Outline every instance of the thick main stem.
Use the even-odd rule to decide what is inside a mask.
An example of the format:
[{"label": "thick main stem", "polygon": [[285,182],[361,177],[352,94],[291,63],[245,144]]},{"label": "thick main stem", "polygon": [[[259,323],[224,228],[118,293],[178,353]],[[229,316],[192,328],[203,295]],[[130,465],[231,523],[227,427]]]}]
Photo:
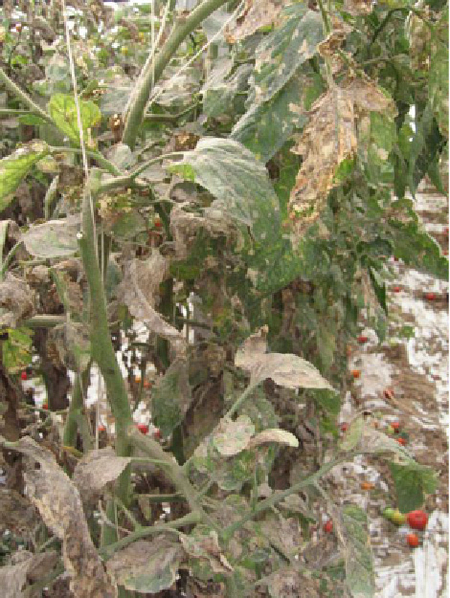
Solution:
[{"label": "thick main stem", "polygon": [[195,8],[188,17],[178,20],[163,47],[161,51],[157,56],[155,60],[151,61],[143,75],[139,88],[136,90],[136,94],[131,103],[129,111],[125,118],[125,124],[122,142],[134,149],[137,136],[141,125],[148,100],[152,89],[160,79],[165,68],[180,46],[186,37],[198,27],[203,20],[227,2],[227,0],[205,0],[202,4]]}]

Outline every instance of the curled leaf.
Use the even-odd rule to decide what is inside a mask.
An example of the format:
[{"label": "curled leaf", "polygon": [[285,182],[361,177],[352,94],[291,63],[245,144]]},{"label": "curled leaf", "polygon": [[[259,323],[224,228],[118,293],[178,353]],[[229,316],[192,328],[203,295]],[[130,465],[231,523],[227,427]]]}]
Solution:
[{"label": "curled leaf", "polygon": [[23,236],[23,241],[28,252],[32,255],[39,258],[49,259],[72,256],[78,251],[78,245],[76,236],[80,226],[78,217],[70,217],[66,219],[56,220],[52,220],[40,225],[33,225]]},{"label": "curled leaf", "polygon": [[267,378],[271,378],[276,384],[289,388],[323,388],[332,389],[331,385],[323,378],[318,370],[309,362],[293,354],[266,353],[267,347],[266,337],[267,327],[263,327],[259,331],[248,338],[237,352],[235,358],[235,365],[250,372],[251,376],[251,383],[255,384]]},{"label": "curled leaf", "polygon": [[261,432],[252,438],[247,448],[253,448],[260,445],[274,442],[274,443],[286,445],[291,447],[298,448],[299,442],[295,435],[285,430],[279,429],[273,428],[275,429],[268,429]]}]

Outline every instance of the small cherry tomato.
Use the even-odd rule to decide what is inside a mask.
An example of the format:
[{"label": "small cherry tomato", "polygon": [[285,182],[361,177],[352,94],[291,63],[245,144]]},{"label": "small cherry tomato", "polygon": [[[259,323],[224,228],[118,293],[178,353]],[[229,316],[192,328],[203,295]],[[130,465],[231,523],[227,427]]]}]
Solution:
[{"label": "small cherry tomato", "polygon": [[349,428],[349,424],[347,422],[343,422],[340,424],[340,428],[341,432],[345,433],[348,429]]},{"label": "small cherry tomato", "polygon": [[419,546],[419,540],[418,536],[414,533],[409,533],[408,535],[407,533],[406,539],[409,546],[414,547],[414,548]]},{"label": "small cherry tomato", "polygon": [[400,437],[401,438],[397,438],[396,441],[403,446],[406,446],[407,442],[408,441],[404,438]]},{"label": "small cherry tomato", "polygon": [[21,374],[21,379],[22,381],[26,381],[28,378],[27,373],[26,371],[22,371]]},{"label": "small cherry tomato", "polygon": [[333,530],[333,524],[332,520],[328,520],[324,525],[323,528],[326,533],[331,533]]},{"label": "small cherry tomato", "polygon": [[136,384],[140,384],[141,382],[141,377],[139,376],[135,376],[134,380]]},{"label": "small cherry tomato", "polygon": [[140,432],[144,434],[147,434],[149,430],[149,429],[148,425],[144,424],[138,424],[137,427]]},{"label": "small cherry tomato", "polygon": [[367,336],[363,335],[361,335],[357,337],[358,343],[363,344],[367,342],[369,340]]},{"label": "small cherry tomato", "polygon": [[406,515],[402,513],[397,509],[396,509],[392,515],[391,514],[390,520],[397,525],[403,525],[406,521]]},{"label": "small cherry tomato", "polygon": [[387,399],[391,399],[395,397],[393,390],[390,388],[386,388],[383,392],[385,398]]},{"label": "small cherry tomato", "polygon": [[399,432],[401,425],[400,427],[400,422],[396,421],[397,422],[392,422],[390,423],[390,427],[397,433]]},{"label": "small cherry tomato", "polygon": [[367,481],[365,481],[361,483],[361,489],[367,491],[373,490],[375,488],[375,484]]},{"label": "small cherry tomato", "polygon": [[106,427],[103,425],[99,425],[98,428],[98,432],[106,432]]},{"label": "small cherry tomato", "polygon": [[49,406],[48,408],[48,403],[46,402],[42,404],[42,409],[47,410],[48,410]]},{"label": "small cherry tomato", "polygon": [[391,520],[395,512],[395,509],[391,507],[386,507],[382,512],[382,516],[389,520]]},{"label": "small cherry tomato", "polygon": [[158,428],[156,428],[153,433],[154,438],[158,440],[161,439],[162,435],[160,429]]},{"label": "small cherry tomato", "polygon": [[408,513],[406,517],[408,523],[411,528],[419,530],[424,530],[427,524],[428,520],[428,515],[424,511],[420,510],[415,510]]},{"label": "small cherry tomato", "polygon": [[400,286],[394,286],[392,290],[394,291],[392,292],[398,293],[402,291],[400,290],[402,290]]},{"label": "small cherry tomato", "polygon": [[146,389],[150,389],[152,387],[152,383],[150,381],[146,380],[144,380],[143,385],[144,388]]},{"label": "small cherry tomato", "polygon": [[430,293],[426,293],[425,298],[429,301],[434,301],[436,298],[436,294],[432,292],[428,292]]},{"label": "small cherry tomato", "polygon": [[162,226],[162,222],[160,218],[155,218],[154,223],[155,228],[161,228]]},{"label": "small cherry tomato", "polygon": [[361,372],[360,370],[354,369],[356,370],[352,370],[351,373],[354,379],[356,379],[360,378]]}]

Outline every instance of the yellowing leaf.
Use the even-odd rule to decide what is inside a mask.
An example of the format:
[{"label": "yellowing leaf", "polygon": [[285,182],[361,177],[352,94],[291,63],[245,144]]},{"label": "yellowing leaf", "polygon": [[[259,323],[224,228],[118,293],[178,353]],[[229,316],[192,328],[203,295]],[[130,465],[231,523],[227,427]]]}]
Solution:
[{"label": "yellowing leaf", "polygon": [[[49,112],[52,118],[60,130],[76,145],[80,145],[80,134],[78,125],[76,105],[73,95],[59,94],[55,94],[50,100],[48,107]],[[100,110],[96,104],[90,101],[79,100],[84,141],[88,143],[88,129],[97,126],[101,120],[101,114]]]}]

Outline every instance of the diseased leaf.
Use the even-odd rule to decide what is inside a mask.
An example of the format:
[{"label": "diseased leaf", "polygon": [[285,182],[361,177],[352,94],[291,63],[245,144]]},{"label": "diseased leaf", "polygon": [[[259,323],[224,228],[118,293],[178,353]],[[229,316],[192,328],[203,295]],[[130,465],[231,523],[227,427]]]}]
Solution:
[{"label": "diseased leaf", "polygon": [[91,451],[84,456],[77,464],[73,476],[73,481],[79,491],[84,504],[95,503],[100,497],[105,487],[113,482],[119,477],[131,460],[130,458],[116,456],[112,447],[105,448]]},{"label": "diseased leaf", "polygon": [[29,365],[32,361],[33,339],[34,334],[32,330],[22,326],[18,328],[5,328],[8,336],[7,340],[3,341],[2,348],[2,352],[3,364],[8,371],[12,373],[16,373]]},{"label": "diseased leaf", "polygon": [[367,15],[371,13],[373,9],[373,3],[369,0],[344,0],[344,10],[350,14],[354,16]]},{"label": "diseased leaf", "polygon": [[8,272],[4,280],[0,284],[0,328],[15,328],[21,320],[31,317],[35,311],[34,298],[34,294],[32,290],[24,280],[20,279]]},{"label": "diseased leaf", "polygon": [[347,505],[343,507],[342,514],[343,531],[346,539],[345,553],[346,575],[346,582],[351,594],[355,598],[372,598],[375,594],[375,585],[373,565],[373,559],[368,530],[368,522],[366,513],[361,509],[355,505]]},{"label": "diseased leaf", "polygon": [[212,441],[214,446],[221,455],[228,457],[236,455],[245,449],[248,445],[251,438],[255,431],[255,428],[249,417],[245,415],[241,415],[235,420],[222,420],[213,435]]},{"label": "diseased leaf", "polygon": [[[250,65],[242,65],[231,75],[219,71],[213,79],[208,78],[202,90],[203,98],[203,110],[207,116],[214,118],[232,111],[237,93],[244,90],[251,71]],[[218,77],[222,73],[222,78]]]},{"label": "diseased leaf", "polygon": [[[56,94],[51,97],[48,105],[48,109],[51,116],[58,128],[76,145],[80,145],[80,134],[78,126],[76,105],[73,95],[60,94]],[[91,101],[86,101],[79,99],[79,103],[83,130],[84,141],[88,142],[88,129],[95,127],[101,122],[101,112],[97,105]]]},{"label": "diseased leaf", "polygon": [[46,552],[38,554],[33,554],[26,550],[14,553],[12,564],[0,567],[0,587],[2,591],[2,598],[25,598],[29,593],[25,591],[32,584],[38,581],[44,577],[52,570],[58,559],[57,552]]},{"label": "diseased leaf", "polygon": [[291,135],[294,129],[303,127],[307,119],[302,107],[304,91],[308,79],[295,76],[269,101],[262,103],[253,103],[248,110],[235,125],[231,133],[231,138],[241,143],[255,154],[258,159],[265,163],[279,150]]},{"label": "diseased leaf", "polygon": [[153,541],[139,540],[115,553],[107,563],[107,570],[116,583],[129,590],[144,593],[156,594],[172,586],[176,579],[178,568],[184,552],[180,544],[176,541],[164,535],[154,536]]},{"label": "diseased leaf", "polygon": [[430,54],[429,85],[429,94],[434,114],[442,134],[448,139],[449,135],[449,80],[448,76],[449,68],[449,56],[448,47],[442,43],[438,43],[433,49]]},{"label": "diseased leaf", "polygon": [[191,391],[188,378],[187,363],[184,359],[176,359],[169,367],[163,376],[152,390],[152,416],[156,424],[164,437],[169,436],[173,431],[183,420],[192,399]]},{"label": "diseased leaf", "polygon": [[295,435],[285,430],[279,429],[268,429],[259,433],[251,439],[248,448],[253,448],[262,444],[271,443],[286,445],[291,447],[298,448],[299,442]]},{"label": "diseased leaf", "polygon": [[4,210],[13,199],[13,194],[23,179],[37,162],[47,155],[49,151],[47,144],[40,140],[34,140],[22,146],[17,149],[9,156],[0,160],[0,212]]},{"label": "diseased leaf", "polygon": [[186,347],[186,341],[181,333],[164,319],[154,308],[156,301],[156,293],[160,283],[164,280],[168,271],[168,262],[159,252],[155,251],[146,262],[136,259],[127,264],[127,268],[122,281],[117,289],[118,299],[127,306],[132,316],[143,323],[152,331],[168,340],[179,354],[184,354]]},{"label": "diseased leaf", "polygon": [[406,465],[391,462],[389,465],[394,481],[397,498],[397,505],[399,510],[404,513],[417,509],[422,507],[425,501],[425,494],[432,494],[436,489],[438,484],[436,475],[431,468],[418,464],[411,459]]},{"label": "diseased leaf", "polygon": [[248,338],[237,352],[235,358],[235,365],[250,372],[251,376],[251,384],[255,384],[270,377],[276,384],[289,388],[326,388],[332,390],[331,385],[323,378],[318,370],[309,362],[293,354],[266,353],[267,347],[266,339],[267,327],[263,327],[259,331]]},{"label": "diseased leaf", "polygon": [[191,557],[190,561],[200,560],[206,567],[212,579],[214,574],[223,574],[228,575],[234,570],[226,558],[222,553],[219,544],[217,532],[204,525],[197,525],[189,535],[180,535],[181,542],[187,554]]},{"label": "diseased leaf", "polygon": [[320,13],[306,9],[304,4],[298,4],[285,11],[288,17],[282,25],[278,27],[260,43],[256,50],[256,57],[253,87],[254,92],[250,97],[250,102],[259,104],[271,100],[286,84],[298,70],[303,63],[313,57],[317,51],[317,46],[323,39],[323,25]]},{"label": "diseased leaf", "polygon": [[268,587],[270,598],[297,598],[300,587],[303,596],[310,598],[321,598],[322,594],[319,580],[314,579],[298,572],[295,568],[288,567],[280,569],[268,577],[265,582]]},{"label": "diseased leaf", "polygon": [[361,115],[376,111],[393,111],[392,103],[374,84],[361,79],[355,79],[344,88],[335,86],[329,90],[315,102],[310,112],[311,118],[293,151],[303,156],[303,161],[297,176],[295,185],[291,192],[289,204],[290,214],[294,226],[295,238],[301,238],[309,227],[318,219],[324,207],[328,193],[336,183],[334,178],[339,165],[345,160],[353,159],[358,147],[356,124]]},{"label": "diseased leaf", "polygon": [[61,362],[69,369],[79,372],[83,372],[89,364],[91,357],[91,347],[88,328],[84,324],[71,320],[63,324],[55,327],[49,332],[48,342],[54,347]]},{"label": "diseased leaf", "polygon": [[95,595],[104,598],[115,598],[116,590],[109,580],[94,546],[84,515],[81,499],[77,488],[56,462],[52,453],[39,445],[31,438],[27,436],[22,438],[12,446],[9,443],[8,448],[24,454],[28,459],[28,466],[24,477],[27,488],[27,493],[31,501],[37,508],[44,522],[63,543],[63,559],[65,568],[70,577],[70,588],[78,598],[90,598]]},{"label": "diseased leaf", "polygon": [[236,19],[236,22],[226,28],[225,35],[227,42],[232,44],[244,39],[256,32],[260,28],[279,24],[279,18],[281,10],[285,4],[283,0],[261,0],[257,2],[253,0],[246,0],[243,10]]},{"label": "diseased leaf", "polygon": [[28,231],[23,234],[23,241],[28,252],[32,255],[39,258],[50,259],[72,256],[78,251],[77,236],[80,226],[79,217],[69,217],[65,219],[51,220],[39,225],[34,225],[30,227]]},{"label": "diseased leaf", "polygon": [[364,417],[361,415],[353,419],[344,435],[344,436],[340,443],[340,449],[346,451],[350,451],[357,447],[360,443],[362,438],[365,426],[364,423]]},{"label": "diseased leaf", "polygon": [[267,236],[267,220],[270,220],[272,226],[276,226],[280,219],[278,201],[269,181],[266,169],[263,164],[256,160],[252,153],[239,143],[230,139],[210,138],[201,139],[194,150],[185,153],[183,161],[170,166],[169,170],[184,175],[184,169],[186,165],[193,169],[195,176],[195,182],[201,185],[217,198],[211,206],[223,209],[229,217],[244,225],[252,228],[253,234],[257,241],[264,241]]}]

